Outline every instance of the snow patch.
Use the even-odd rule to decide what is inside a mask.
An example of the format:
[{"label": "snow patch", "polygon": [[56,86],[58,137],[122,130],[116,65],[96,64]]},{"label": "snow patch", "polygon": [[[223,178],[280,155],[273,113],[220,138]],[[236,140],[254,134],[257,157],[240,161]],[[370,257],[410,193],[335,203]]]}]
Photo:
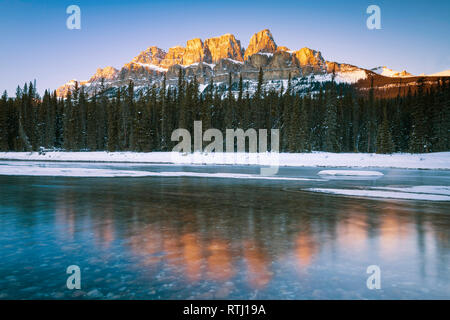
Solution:
[{"label": "snow patch", "polygon": [[405,71],[398,71],[390,69],[385,66],[381,67],[382,66],[371,69],[371,71],[372,71],[383,76],[390,77],[411,77],[412,75],[408,73],[404,70]]},{"label": "snow patch", "polygon": [[415,186],[411,187],[372,187],[372,189],[387,190],[391,191],[408,192],[414,193],[433,194],[446,195],[450,196],[450,187],[446,186]]},{"label": "snow patch", "polygon": [[450,76],[450,69],[448,70],[447,70],[431,74],[427,75],[430,76]]},{"label": "snow patch", "polygon": [[159,72],[167,72],[168,70],[168,69],[160,67],[156,65],[151,64],[137,63],[135,63],[141,66],[145,67],[151,70]]},{"label": "snow patch", "polygon": [[367,73],[363,70],[353,70],[355,71],[338,72],[336,75],[335,81],[338,83],[355,83],[362,79],[366,79],[367,77]]},{"label": "snow patch", "polygon": [[25,166],[13,166],[0,166],[0,175],[25,176],[53,176],[76,177],[140,177],[147,176],[147,173],[143,171],[137,171],[102,169],[80,168],[59,168],[47,167]]},{"label": "snow patch", "polygon": [[349,189],[342,189],[320,188],[308,188],[307,191],[350,196],[362,197],[377,198],[397,199],[408,200],[415,200],[438,201],[450,201],[450,196],[435,194],[414,193],[404,192],[395,192],[385,191],[371,190]]},{"label": "snow patch", "polygon": [[383,176],[384,174],[380,172],[376,171],[365,171],[345,170],[323,170],[318,173],[318,175],[324,175],[343,176]]},{"label": "snow patch", "polygon": [[110,152],[100,151],[98,152],[47,152],[40,154],[36,152],[0,152],[0,160],[21,160],[54,161],[101,162],[169,163],[188,164],[230,164],[259,165],[274,164],[275,159],[277,165],[282,166],[334,167],[375,168],[430,169],[437,169],[450,170],[450,152],[417,154],[399,153],[389,155],[366,153],[333,153],[323,152],[301,153],[263,153],[259,154],[241,153],[193,153],[182,156],[176,153],[168,152],[153,152],[147,153],[125,152]]},{"label": "snow patch", "polygon": [[237,64],[244,64],[244,62],[236,60],[229,58],[224,58],[227,60]]},{"label": "snow patch", "polygon": [[180,172],[156,172],[146,171],[126,170],[106,169],[86,168],[54,167],[43,167],[39,165],[33,164],[28,165],[24,164],[18,165],[0,165],[0,175],[17,176],[47,176],[78,177],[189,177],[212,178],[248,179],[265,180],[301,181],[317,181],[317,179],[302,178],[294,177],[264,176],[253,174],[223,173]]},{"label": "snow patch", "polygon": [[273,55],[273,53],[262,52],[258,52],[257,54],[262,55],[264,55],[268,57],[272,57]]}]

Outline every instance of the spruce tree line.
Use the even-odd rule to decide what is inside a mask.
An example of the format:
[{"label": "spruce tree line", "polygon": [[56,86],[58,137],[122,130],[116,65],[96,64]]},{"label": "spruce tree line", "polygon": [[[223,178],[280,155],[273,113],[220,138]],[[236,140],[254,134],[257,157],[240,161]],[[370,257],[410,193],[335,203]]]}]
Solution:
[{"label": "spruce tree line", "polygon": [[167,86],[165,77],[161,86],[152,86],[136,95],[132,81],[116,90],[112,99],[102,83],[99,92],[88,98],[83,87],[76,86],[62,99],[57,97],[56,93],[46,90],[42,98],[36,93],[36,83],[30,83],[16,89],[16,98],[8,98],[5,90],[0,100],[0,151],[38,151],[44,149],[51,149],[71,151],[170,151],[178,142],[171,141],[171,132],[178,128],[186,128],[193,134],[193,121],[202,120],[203,129],[216,128],[224,132],[228,128],[280,129],[280,148],[282,152],[304,152],[317,151],[340,152],[375,152],[379,153],[410,152],[416,153],[450,151],[450,82],[441,79],[438,86],[426,87],[422,78],[418,80],[417,90],[392,98],[375,98],[372,87],[364,97],[351,86],[332,82],[321,83],[316,92],[299,95],[294,92],[290,76],[286,88],[265,90],[263,73],[260,69],[256,91],[251,94],[241,76],[236,80],[229,74],[227,91],[224,95],[212,82],[200,93],[197,78],[187,80],[180,69],[177,86]]}]

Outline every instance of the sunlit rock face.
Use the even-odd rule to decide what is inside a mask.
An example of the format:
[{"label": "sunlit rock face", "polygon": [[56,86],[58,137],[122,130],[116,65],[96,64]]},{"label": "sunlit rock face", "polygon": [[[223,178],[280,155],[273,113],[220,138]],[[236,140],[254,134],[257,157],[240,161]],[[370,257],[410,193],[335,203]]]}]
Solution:
[{"label": "sunlit rock face", "polygon": [[277,49],[277,51],[283,51],[290,52],[291,50],[285,46],[278,46]]},{"label": "sunlit rock face", "polygon": [[230,34],[226,34],[219,37],[210,38],[205,40],[205,44],[211,54],[212,60],[213,63],[217,63],[222,59],[227,58],[238,61],[243,61],[242,50],[241,46],[240,41],[235,39],[234,35]]},{"label": "sunlit rock face", "polygon": [[265,29],[254,34],[250,40],[249,45],[245,51],[244,59],[247,59],[248,57],[260,52],[267,53],[273,53],[277,50],[277,46],[269,29]]},{"label": "sunlit rock face", "polygon": [[293,53],[295,56],[297,60],[300,67],[303,67],[310,68],[315,71],[325,70],[326,69],[326,65],[325,61],[322,56],[320,51],[316,51],[305,47]]},{"label": "sunlit rock face", "polygon": [[211,62],[211,54],[209,50],[204,45],[201,39],[197,38],[196,39],[188,40],[186,46],[183,56],[182,61],[182,65],[188,65],[199,62],[207,62],[207,63]]},{"label": "sunlit rock face", "polygon": [[185,52],[185,48],[180,46],[170,47],[164,59],[161,61],[160,66],[166,68],[167,68],[175,64],[182,64],[182,62],[183,56]]},{"label": "sunlit rock face", "polygon": [[110,66],[106,66],[108,67],[102,68],[104,69],[98,68],[96,72],[89,80],[91,82],[103,78],[106,80],[110,80],[115,78],[118,72],[118,70]]},{"label": "sunlit rock face", "polygon": [[157,65],[159,66],[166,56],[166,52],[163,50],[155,46],[152,46],[143,51],[130,62],[145,64]]},{"label": "sunlit rock face", "polygon": [[[179,72],[181,69],[187,79],[191,80],[195,77],[200,84],[207,84],[212,81],[219,86],[223,83],[227,84],[230,73],[233,81],[238,81],[240,74],[244,81],[256,82],[260,68],[264,73],[264,79],[268,81],[278,81],[278,86],[289,78],[303,78],[314,74],[324,81],[330,80],[332,72],[346,72],[346,78],[354,82],[366,78],[366,70],[350,65],[327,61],[322,56],[321,52],[306,47],[298,50],[291,50],[283,45],[278,47],[269,29],[265,29],[253,35],[246,50],[241,47],[241,42],[233,35],[228,33],[220,36],[206,39],[195,38],[187,41],[185,46],[173,46],[166,51],[156,46],[151,46],[141,52],[118,70],[112,67],[99,68],[95,74],[88,80],[79,82],[79,86],[85,86],[85,91],[89,96],[99,92],[103,83],[105,89],[113,89],[128,85],[132,80],[136,88],[144,89],[154,85],[158,86],[162,84],[165,75],[167,85],[176,85]],[[58,96],[63,97],[76,84],[74,79],[57,89]]]}]

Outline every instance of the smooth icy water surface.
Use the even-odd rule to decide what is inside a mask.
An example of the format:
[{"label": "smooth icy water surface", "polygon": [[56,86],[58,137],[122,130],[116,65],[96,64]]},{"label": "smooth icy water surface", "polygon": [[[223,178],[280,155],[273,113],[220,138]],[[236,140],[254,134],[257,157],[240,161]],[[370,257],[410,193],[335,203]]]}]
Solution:
[{"label": "smooth icy water surface", "polygon": [[[361,198],[303,191],[309,188],[344,188],[438,186],[450,186],[450,171],[371,169],[385,173],[382,177],[335,178],[325,179],[316,174],[324,168],[291,168],[280,168],[279,176],[309,178],[313,180],[268,180],[191,177],[128,177],[94,178],[22,176],[0,176],[0,299],[69,299],[73,298],[134,299],[424,299],[432,298],[450,299],[450,202]],[[247,166],[190,166],[20,162],[28,166],[107,169],[118,170],[258,174],[260,168]],[[81,267],[81,290],[68,290],[66,269],[70,264]],[[381,290],[369,290],[366,285],[368,265],[378,265],[381,270]],[[0,161],[0,165],[12,164]]]}]

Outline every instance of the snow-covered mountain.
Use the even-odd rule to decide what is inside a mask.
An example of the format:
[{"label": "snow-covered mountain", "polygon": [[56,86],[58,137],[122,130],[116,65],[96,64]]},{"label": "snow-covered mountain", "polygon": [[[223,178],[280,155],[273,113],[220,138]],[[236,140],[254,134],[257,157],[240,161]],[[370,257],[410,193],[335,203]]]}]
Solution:
[{"label": "snow-covered mountain", "polygon": [[[96,73],[88,80],[78,82],[84,87],[87,94],[92,95],[99,91],[102,81],[105,89],[112,89],[122,86],[126,86],[132,80],[137,91],[156,85],[161,85],[165,76],[167,85],[176,85],[180,68],[184,71],[184,75],[188,79],[196,78],[203,89],[213,80],[215,86],[226,88],[230,72],[233,82],[237,82],[240,74],[243,78],[247,88],[255,87],[260,67],[264,70],[265,87],[286,88],[287,79],[291,76],[294,89],[307,88],[313,83],[323,81],[330,81],[334,72],[336,82],[356,83],[372,77],[404,78],[413,76],[405,71],[399,72],[383,67],[367,70],[350,64],[340,63],[325,60],[320,52],[306,47],[296,50],[291,50],[284,46],[278,46],[269,30],[265,29],[255,34],[251,37],[248,48],[243,48],[240,41],[236,39],[234,35],[228,34],[203,40],[197,38],[188,40],[185,47],[179,46],[171,47],[166,51],[155,46],[150,46],[119,69],[110,66],[97,69]],[[75,80],[71,80],[57,89],[58,96],[63,97],[75,84]]]},{"label": "snow-covered mountain", "polygon": [[388,77],[412,77],[413,75],[405,70],[401,71],[397,71],[390,69],[385,66],[381,66],[377,67],[370,70],[380,75],[382,75]]},{"label": "snow-covered mountain", "polygon": [[450,76],[450,69],[448,70],[447,70],[431,74],[427,75],[430,76]]}]

